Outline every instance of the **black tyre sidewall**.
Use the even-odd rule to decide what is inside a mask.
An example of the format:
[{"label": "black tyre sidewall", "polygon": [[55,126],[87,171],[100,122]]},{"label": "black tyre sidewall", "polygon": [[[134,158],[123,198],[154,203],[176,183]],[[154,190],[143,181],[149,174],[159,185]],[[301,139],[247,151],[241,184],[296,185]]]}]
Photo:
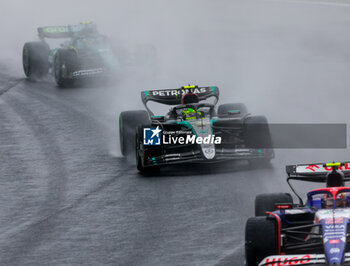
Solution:
[{"label": "black tyre sidewall", "polygon": [[144,110],[138,110],[134,111],[126,111],[121,113],[119,117],[119,131],[120,135],[119,137],[121,153],[125,156],[131,155],[135,152],[135,148],[136,132],[137,127],[145,123],[150,123],[149,114]]},{"label": "black tyre sidewall", "polygon": [[278,252],[278,243],[277,222],[273,219],[266,217],[253,217],[248,219],[245,230],[245,248],[246,266],[257,266],[265,257],[279,253]]},{"label": "black tyre sidewall", "polygon": [[49,47],[46,43],[42,42],[28,42],[24,44],[22,54],[22,59],[23,69],[26,76],[30,79],[36,80],[41,78],[47,74],[50,66],[48,60],[50,51]]},{"label": "black tyre sidewall", "polygon": [[140,154],[141,147],[142,143],[142,130],[143,130],[142,126],[138,126],[136,130],[136,163],[137,169],[141,172],[145,171],[144,170],[143,163],[143,154]]},{"label": "black tyre sidewall", "polygon": [[246,147],[246,148],[255,149],[271,149],[273,148],[269,127],[268,122],[265,116],[250,116],[244,119],[244,140]]},{"label": "black tyre sidewall", "polygon": [[[73,72],[77,70],[78,62],[78,58],[76,52],[72,49],[58,49],[55,55],[54,62],[54,75],[57,85],[61,87],[67,87],[72,85],[74,81],[72,77],[71,76]],[[65,77],[63,72],[62,71],[62,67],[64,63],[66,70]]]}]

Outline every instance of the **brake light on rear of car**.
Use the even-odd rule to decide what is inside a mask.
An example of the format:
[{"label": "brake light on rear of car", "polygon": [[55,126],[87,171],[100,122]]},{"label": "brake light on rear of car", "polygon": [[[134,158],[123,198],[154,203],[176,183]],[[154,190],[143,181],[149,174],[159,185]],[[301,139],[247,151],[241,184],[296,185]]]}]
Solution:
[{"label": "brake light on rear of car", "polygon": [[276,204],[275,207],[277,210],[283,210],[290,209],[292,208],[292,204]]}]

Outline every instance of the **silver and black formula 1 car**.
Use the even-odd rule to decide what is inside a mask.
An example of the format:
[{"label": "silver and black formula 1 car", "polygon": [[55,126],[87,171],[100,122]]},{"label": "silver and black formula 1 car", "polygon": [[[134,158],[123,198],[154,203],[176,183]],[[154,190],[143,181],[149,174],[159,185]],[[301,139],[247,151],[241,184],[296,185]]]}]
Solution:
[{"label": "silver and black formula 1 car", "polygon": [[[119,63],[109,43],[107,37],[98,33],[96,25],[90,22],[83,22],[78,25],[38,27],[38,34],[40,41],[34,42],[26,42],[23,48],[23,66],[25,74],[28,78],[35,80],[43,77],[49,73],[53,74],[58,85],[63,87],[71,85],[74,80],[91,77],[103,77],[113,74],[119,67]],[[45,39],[62,39],[69,39],[62,43],[59,48],[50,49],[49,45]]]},{"label": "silver and black formula 1 car", "polygon": [[[158,169],[162,165],[197,162],[214,162],[232,159],[245,159],[268,163],[274,156],[268,124],[265,116],[251,116],[243,103],[222,104],[215,108],[219,98],[219,88],[214,86],[210,87],[186,86],[176,89],[154,90],[141,92],[142,101],[147,110],[121,112],[119,119],[121,153],[125,156],[131,153],[136,148],[137,167],[139,171],[144,171]],[[172,106],[166,115],[156,116],[148,107],[147,102],[155,102]]]},{"label": "silver and black formula 1 car", "polygon": [[[350,162],[342,162],[344,163],[310,164],[293,165],[285,167],[288,175],[287,182],[299,200],[299,204],[294,204],[292,196],[288,193],[261,194],[256,197],[255,204],[255,217],[247,219],[245,234],[246,266],[308,265],[350,265],[350,226],[350,187],[345,187],[345,181],[350,181]],[[325,182],[327,187],[313,190],[307,193],[307,199],[306,204],[290,184],[290,180],[295,180],[313,182]]]}]

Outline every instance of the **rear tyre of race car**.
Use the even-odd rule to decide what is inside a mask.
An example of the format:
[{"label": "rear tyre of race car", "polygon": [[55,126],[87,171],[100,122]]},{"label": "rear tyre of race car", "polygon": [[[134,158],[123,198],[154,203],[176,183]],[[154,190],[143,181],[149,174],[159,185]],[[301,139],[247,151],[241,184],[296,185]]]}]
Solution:
[{"label": "rear tyre of race car", "polygon": [[270,212],[275,211],[275,204],[293,204],[293,200],[292,196],[288,193],[270,193],[266,194],[261,194],[255,197],[255,216],[262,216],[266,215],[266,212]]},{"label": "rear tyre of race car", "polygon": [[278,252],[278,239],[277,226],[275,220],[271,219],[267,217],[253,217],[248,219],[245,229],[245,250],[246,266],[257,266],[265,257],[279,253]]},{"label": "rear tyre of race car", "polygon": [[137,168],[141,173],[150,174],[157,172],[161,169],[158,165],[154,165],[145,167],[144,165],[145,165],[144,161],[146,157],[146,155],[150,156],[156,156],[161,154],[161,147],[156,145],[157,146],[149,146],[146,151],[143,145],[143,129],[146,127],[151,127],[149,126],[143,126],[141,125],[137,127],[136,132],[136,164]]},{"label": "rear tyre of race car", "polygon": [[78,58],[76,52],[72,49],[58,49],[58,50],[55,55],[54,60],[54,75],[56,82],[59,87],[65,87],[72,86],[74,81],[73,76],[72,78],[72,73],[77,70],[78,62]]},{"label": "rear tyre of race car", "polygon": [[31,80],[36,80],[41,78],[48,74],[49,66],[49,55],[50,51],[49,47],[46,43],[42,42],[28,42],[24,44],[22,55],[22,60],[24,72],[27,77]]},{"label": "rear tyre of race car", "polygon": [[229,104],[225,104],[219,105],[218,110],[218,117],[221,118],[240,117],[242,117],[248,114],[248,110],[245,104],[241,103],[227,103]]},{"label": "rear tyre of race car", "polygon": [[261,152],[261,157],[259,158],[251,159],[250,162],[251,163],[258,166],[268,165],[273,157],[274,157],[273,146],[269,128],[268,122],[265,116],[250,116],[245,119],[244,124],[244,143],[246,148],[253,149],[257,150]]},{"label": "rear tyre of race car", "polygon": [[120,113],[119,120],[119,128],[120,146],[121,152],[123,156],[127,156],[132,155],[135,150],[135,144],[136,128],[140,125],[151,122],[148,113],[144,110],[136,110],[134,111],[125,111]]}]

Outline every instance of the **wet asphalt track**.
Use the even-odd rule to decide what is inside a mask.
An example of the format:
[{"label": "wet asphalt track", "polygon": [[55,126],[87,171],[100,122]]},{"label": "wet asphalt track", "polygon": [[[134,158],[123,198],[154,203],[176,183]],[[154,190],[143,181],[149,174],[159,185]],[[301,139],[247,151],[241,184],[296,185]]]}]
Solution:
[{"label": "wet asphalt track", "polygon": [[[253,198],[245,192],[252,184],[247,178],[255,180],[254,185],[263,188],[269,179],[258,178],[260,170],[246,172],[248,165],[244,162],[225,166],[225,170],[217,166],[166,169],[157,177],[145,177],[138,174],[134,166],[124,159],[112,156],[105,142],[107,129],[73,100],[66,97],[66,92],[46,83],[40,84],[22,80],[0,97],[2,178],[1,195],[1,239],[0,248],[2,265],[36,265],[40,263],[54,265],[87,265],[191,265],[198,264],[213,265],[234,251],[239,255],[242,242],[242,232],[245,218],[251,214],[251,209],[242,210],[238,206],[245,205],[243,198],[250,204]],[[263,170],[265,177],[271,170]]]},{"label": "wet asphalt track", "polygon": [[[1,68],[0,81],[0,183],[0,265],[238,265],[244,265],[243,249],[244,225],[247,218],[253,214],[253,201],[256,194],[279,190],[288,191],[285,181],[284,164],[307,161],[348,160],[348,150],[279,150],[270,168],[254,169],[244,161],[218,165],[165,168],[158,176],[148,177],[138,174],[133,163],[119,156],[117,144],[117,109],[103,107],[119,105],[126,110],[128,105],[116,98],[107,97],[118,92],[118,84],[113,89],[91,87],[84,88],[58,89],[51,80],[36,83],[25,80],[21,71],[9,74],[5,68]],[[264,81],[263,76],[278,71],[277,84],[267,82],[264,87],[271,101],[263,97],[255,108],[278,122],[287,117],[291,122],[320,121],[349,122],[348,108],[350,60],[350,37],[343,35],[341,29],[348,29],[350,8],[288,3],[288,8],[275,2],[266,2],[262,7],[270,9],[271,14],[279,13],[277,17],[272,16],[255,32],[251,25],[242,23],[239,29],[211,30],[224,42],[230,42],[226,31],[236,35],[237,42],[231,44],[237,51],[234,70],[241,74],[248,70],[249,61],[238,66],[248,48],[243,48],[245,41],[255,38],[266,50],[252,66],[249,73],[257,77],[258,83]],[[271,62],[289,60],[277,70],[260,68],[270,55],[276,55]],[[122,82],[124,90],[128,83],[137,93],[141,82],[133,79]],[[252,106],[253,102],[243,89],[235,95]],[[237,85],[243,86],[248,91],[254,84],[237,77]],[[284,19],[292,21],[298,13],[305,20],[283,25]],[[212,75],[225,85],[222,71]],[[218,50],[216,56],[222,59],[226,51]],[[332,95],[340,95],[335,102],[328,101]],[[280,25],[271,30],[271,25],[276,25],[274,19],[281,21]],[[210,47],[215,44],[209,42],[202,45]],[[200,56],[201,51],[193,51],[195,56]],[[298,189],[307,190],[302,184]],[[226,23],[225,18],[219,24]],[[322,104],[328,108],[319,108]]]}]

